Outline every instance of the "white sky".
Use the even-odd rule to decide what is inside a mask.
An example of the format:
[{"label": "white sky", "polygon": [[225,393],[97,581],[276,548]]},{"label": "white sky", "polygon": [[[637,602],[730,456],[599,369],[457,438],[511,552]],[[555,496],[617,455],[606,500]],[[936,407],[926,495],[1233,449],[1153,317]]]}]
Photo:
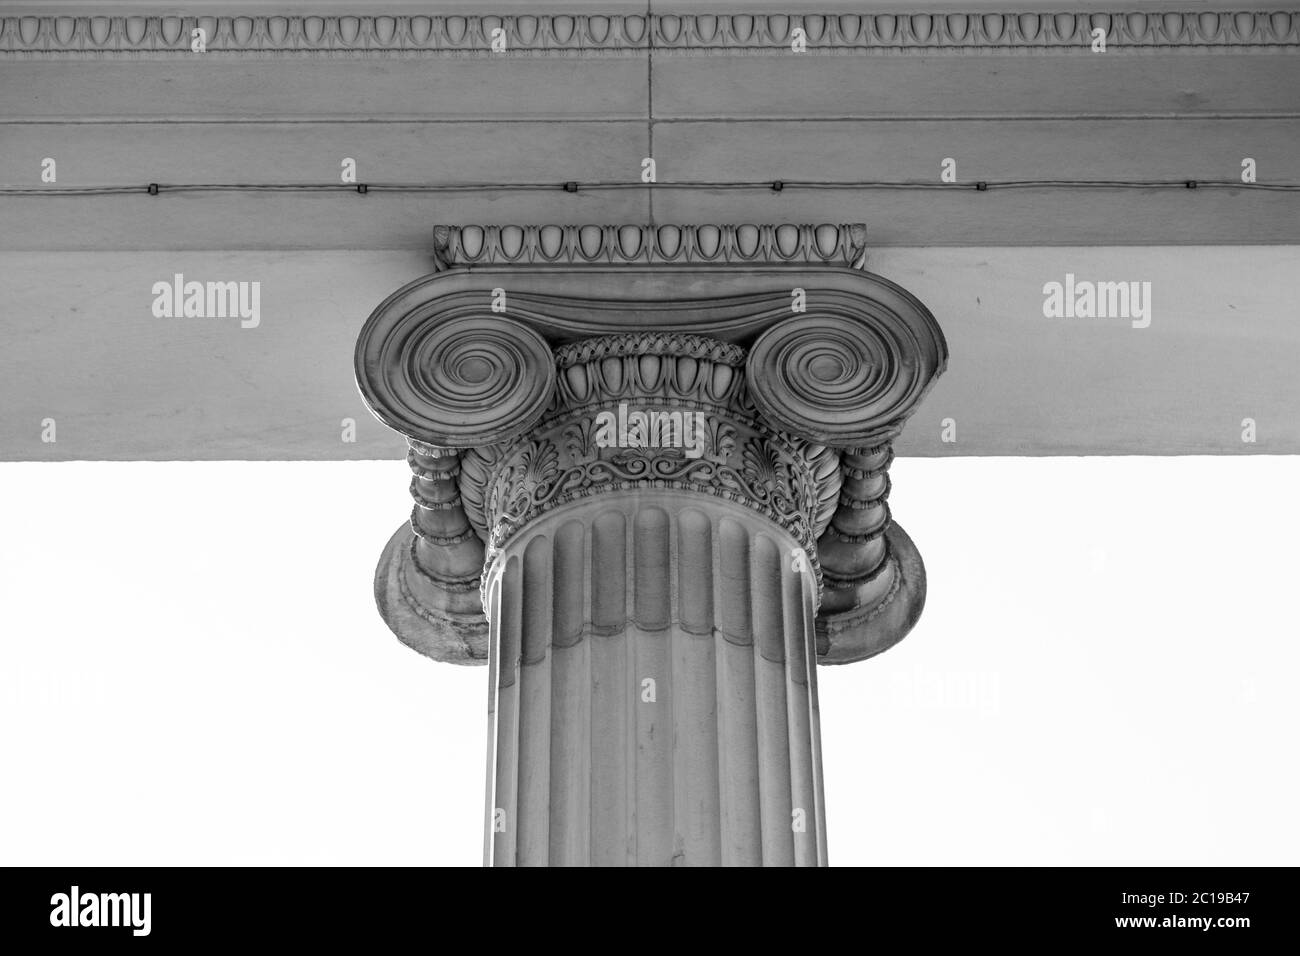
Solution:
[{"label": "white sky", "polygon": [[[481,852],[486,671],[433,664],[398,644],[373,609],[370,580],[382,546],[409,511],[405,463],[90,463],[0,464],[0,865],[479,864]],[[894,514],[920,546],[929,570],[929,600],[919,627],[899,646],[871,662],[820,671],[831,864],[1294,864],[1300,856],[1296,599],[1300,458],[1162,459],[901,459],[894,465]]]}]

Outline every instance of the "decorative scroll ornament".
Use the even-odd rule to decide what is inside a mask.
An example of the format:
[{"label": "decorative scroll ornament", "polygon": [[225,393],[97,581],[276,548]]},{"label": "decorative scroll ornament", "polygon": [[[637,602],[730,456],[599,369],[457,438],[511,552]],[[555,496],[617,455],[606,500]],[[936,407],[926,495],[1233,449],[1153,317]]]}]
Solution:
[{"label": "decorative scroll ornament", "polygon": [[810,313],[782,321],[761,334],[751,348],[746,370],[754,402],[771,422],[786,430],[840,447],[873,444],[895,436],[946,363],[946,348],[937,324],[910,315],[906,321],[898,315]]},{"label": "decorative scroll ornament", "polygon": [[530,427],[544,411],[554,390],[555,372],[551,350],[542,336],[523,324],[479,310],[479,314],[454,316],[437,322],[394,321],[377,312],[363,330],[357,346],[358,385],[367,403],[378,419],[407,436],[430,445],[454,448],[509,439]]},{"label": "decorative scroll ornament", "polygon": [[[326,16],[32,16],[0,18],[0,56],[190,55],[191,30],[204,29],[208,54],[305,55],[389,57],[412,56],[560,56],[643,55],[653,47],[656,56],[727,51],[788,54],[794,29],[803,30],[809,54],[1068,53],[1090,49],[1093,29],[1107,30],[1109,48],[1141,53],[1183,49],[1249,52],[1300,47],[1300,12],[1172,12],[918,14],[894,13],[827,15],[793,14],[685,14],[595,13],[583,15],[437,16],[334,15]],[[493,52],[494,39],[505,43],[500,52]]]},{"label": "decorative scroll ornament", "polygon": [[865,265],[867,234],[864,224],[776,225],[667,224],[658,226],[642,225],[439,226],[434,228],[434,255],[439,268],[478,265],[605,263],[632,264],[687,263],[834,263],[862,269]]}]

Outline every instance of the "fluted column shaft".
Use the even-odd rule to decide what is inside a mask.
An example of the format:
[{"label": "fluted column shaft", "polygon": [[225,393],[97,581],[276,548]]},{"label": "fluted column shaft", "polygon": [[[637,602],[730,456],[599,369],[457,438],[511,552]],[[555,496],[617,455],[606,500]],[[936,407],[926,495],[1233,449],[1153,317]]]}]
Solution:
[{"label": "fluted column shaft", "polygon": [[486,862],[499,865],[820,865],[826,860],[814,646],[815,584],[799,544],[778,526],[747,509],[679,490],[612,492],[558,509],[524,528],[492,559],[485,586],[490,633],[491,715]]}]

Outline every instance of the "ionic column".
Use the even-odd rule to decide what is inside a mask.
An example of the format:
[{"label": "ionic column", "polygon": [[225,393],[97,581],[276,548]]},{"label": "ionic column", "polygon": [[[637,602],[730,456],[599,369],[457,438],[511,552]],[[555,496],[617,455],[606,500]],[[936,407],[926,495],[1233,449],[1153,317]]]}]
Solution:
[{"label": "ionic column", "polygon": [[411,443],[413,519],[390,540],[374,580],[379,611],[402,640],[439,661],[488,664],[490,730],[484,858],[488,865],[825,865],[827,856],[815,664],[862,660],[898,642],[915,623],[925,599],[924,567],[910,540],[892,520],[887,501],[892,443],[947,359],[934,317],[902,289],[862,271],[862,227],[621,227],[446,228],[436,233],[439,272],[395,292],[370,318],[356,345],[357,382],[370,409]]}]

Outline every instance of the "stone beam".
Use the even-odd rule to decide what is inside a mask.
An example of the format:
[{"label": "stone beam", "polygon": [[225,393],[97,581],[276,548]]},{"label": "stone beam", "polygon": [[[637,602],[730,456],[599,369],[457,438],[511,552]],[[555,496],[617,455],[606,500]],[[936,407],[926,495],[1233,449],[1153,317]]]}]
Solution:
[{"label": "stone beam", "polygon": [[[1087,3],[994,3],[829,4],[810,14],[799,4],[713,5],[705,12],[647,12],[647,4],[594,1],[576,6],[508,4],[483,16],[466,4],[280,3],[258,16],[204,5],[190,14],[169,4],[112,4],[125,15],[105,16],[100,4],[34,4],[0,21],[0,251],[425,249],[430,219],[492,216],[496,190],[513,192],[506,216],[536,222],[866,219],[876,247],[1277,244],[1300,242],[1294,187],[1300,179],[1295,91],[1300,85],[1300,16],[1293,0],[1250,11],[1228,0],[1196,11]],[[976,190],[977,182],[1172,183],[1172,188],[1044,186]],[[344,157],[355,159],[364,199],[339,178]],[[653,190],[640,184],[641,161],[653,156],[659,169]],[[57,183],[41,179],[43,158],[58,160]],[[1257,162],[1257,183],[1240,180],[1244,158]],[[943,159],[956,160],[955,182],[940,180]],[[1106,52],[1093,52],[1094,30],[1106,32]],[[195,30],[207,31],[204,52],[192,50]],[[918,183],[920,188],[873,187],[862,183]],[[1187,180],[1218,186],[1185,191]]]}]

